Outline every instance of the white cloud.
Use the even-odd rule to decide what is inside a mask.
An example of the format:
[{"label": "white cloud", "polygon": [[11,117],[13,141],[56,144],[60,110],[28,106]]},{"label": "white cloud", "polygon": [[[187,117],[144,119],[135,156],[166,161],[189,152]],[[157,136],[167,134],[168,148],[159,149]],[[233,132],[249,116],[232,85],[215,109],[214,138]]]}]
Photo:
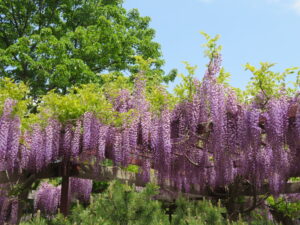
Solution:
[{"label": "white cloud", "polygon": [[300,15],[300,0],[264,0],[268,3],[271,4],[275,4],[279,5],[284,8],[292,10],[298,14]]},{"label": "white cloud", "polygon": [[300,15],[300,0],[296,0],[291,4],[291,8],[295,11]]}]

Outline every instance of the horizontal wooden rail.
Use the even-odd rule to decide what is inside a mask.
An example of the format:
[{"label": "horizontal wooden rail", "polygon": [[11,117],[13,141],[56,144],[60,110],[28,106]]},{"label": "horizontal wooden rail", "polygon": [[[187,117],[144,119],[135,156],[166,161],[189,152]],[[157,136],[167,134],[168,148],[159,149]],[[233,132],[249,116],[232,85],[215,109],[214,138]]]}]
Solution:
[{"label": "horizontal wooden rail", "polygon": [[[70,169],[69,177],[76,177],[86,179],[91,179],[97,181],[107,181],[118,180],[123,183],[132,184],[136,186],[145,186],[147,183],[136,173],[131,172],[127,171],[115,166],[99,166],[95,171],[95,167],[83,164],[76,165],[72,165],[69,169]],[[56,163],[50,165],[47,167],[36,173],[31,173],[24,171],[20,174],[21,173],[9,173],[5,171],[0,171],[0,184],[8,183],[29,184],[33,182],[38,179],[44,179],[49,178],[62,177],[61,163]],[[199,196],[218,196],[218,194],[222,195],[224,189],[220,188],[221,193],[217,193],[209,189],[200,191],[199,192],[197,187],[192,187],[188,194],[195,197]],[[296,193],[300,193],[300,181],[295,183],[286,183],[284,190],[283,189],[282,194]],[[175,194],[180,192],[166,182],[160,186],[163,191]],[[250,185],[244,184],[243,190],[241,194],[251,196],[252,194]],[[257,194],[264,194],[269,192],[268,184],[265,184],[260,190]],[[157,184],[157,181],[153,171],[153,169],[150,178],[150,182]]]}]

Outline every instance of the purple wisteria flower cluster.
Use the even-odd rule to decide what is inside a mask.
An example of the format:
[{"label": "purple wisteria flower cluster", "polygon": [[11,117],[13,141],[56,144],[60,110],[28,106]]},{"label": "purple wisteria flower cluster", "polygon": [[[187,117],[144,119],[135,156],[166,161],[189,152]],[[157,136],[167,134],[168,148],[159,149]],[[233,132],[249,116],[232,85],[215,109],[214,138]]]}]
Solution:
[{"label": "purple wisteria flower cluster", "polygon": [[36,210],[40,210],[42,214],[49,215],[54,215],[58,210],[60,203],[60,198],[61,188],[60,186],[56,187],[51,184],[45,182],[40,185],[40,186],[38,190],[36,191],[34,199],[34,209]]},{"label": "purple wisteria flower cluster", "polygon": [[[61,186],[55,186],[44,181],[39,187],[35,194],[34,199],[34,207],[35,211],[40,210],[44,215],[51,216],[57,213],[60,206]],[[78,200],[83,203],[89,203],[90,197],[92,190],[92,180],[86,179],[75,178],[71,178],[69,183],[70,189],[70,196],[73,201]]]},{"label": "purple wisteria flower cluster", "polygon": [[4,184],[0,185],[0,224],[5,224],[3,223],[11,224],[15,224],[17,223],[18,215],[19,203],[17,198],[8,197],[8,193],[7,190],[9,190],[9,184]]},{"label": "purple wisteria flower cluster", "polygon": [[[300,103],[298,98],[281,97],[277,99],[271,99],[264,105],[239,103],[235,92],[217,81],[216,77],[220,69],[221,58],[219,57],[211,62],[202,82],[194,81],[196,92],[191,100],[185,100],[177,104],[173,110],[165,108],[159,114],[151,112],[150,105],[145,96],[145,80],[137,78],[134,92],[130,94],[128,90],[121,90],[118,97],[113,99],[114,109],[120,113],[125,113],[131,110],[135,111],[132,118],[120,127],[105,124],[91,112],[87,112],[75,121],[63,124],[51,118],[45,128],[37,124],[33,126],[31,131],[20,132],[20,120],[11,114],[15,102],[10,99],[6,100],[3,112],[0,118],[0,160],[1,170],[22,170],[37,172],[51,164],[67,158],[71,163],[80,163],[82,159],[90,159],[95,158],[100,162],[107,158],[112,160],[116,166],[126,166],[130,164],[136,164],[140,166],[139,176],[146,182],[150,180],[150,170],[154,169],[159,184],[166,184],[187,192],[192,188],[201,192],[207,187],[214,188],[229,185],[238,177],[247,180],[258,189],[268,183],[272,194],[279,194],[290,176],[300,176]],[[90,188],[83,190],[75,188],[83,200],[88,200],[86,191],[90,190],[91,184],[83,183]],[[80,182],[76,179],[72,182],[76,186]],[[40,196],[40,204],[45,200]],[[44,186],[52,190],[54,187]],[[53,206],[50,211],[57,209]]]}]

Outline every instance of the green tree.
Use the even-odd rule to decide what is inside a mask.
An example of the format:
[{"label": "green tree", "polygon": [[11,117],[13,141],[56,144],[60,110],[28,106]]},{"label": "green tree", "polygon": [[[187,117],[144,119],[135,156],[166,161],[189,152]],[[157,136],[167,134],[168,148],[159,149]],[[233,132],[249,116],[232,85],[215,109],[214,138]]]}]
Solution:
[{"label": "green tree", "polygon": [[127,12],[122,6],[123,0],[0,0],[0,76],[12,78],[17,81],[23,81],[29,83],[31,94],[35,97],[45,93],[50,90],[55,89],[62,93],[75,84],[82,84],[92,82],[102,82],[100,73],[104,71],[136,71],[136,60],[133,56],[141,55],[146,59],[150,58],[154,59],[151,66],[154,71],[162,74],[161,66],[163,62],[159,44],[153,41],[155,31],[149,27],[150,17],[141,17],[136,9]]},{"label": "green tree", "polygon": [[[293,67],[285,69],[283,72],[274,72],[270,70],[276,64],[265,62],[260,62],[260,68],[256,68],[256,67],[248,63],[245,65],[245,69],[250,71],[253,75],[251,79],[246,88],[245,94],[248,98],[254,97],[258,97],[256,94],[261,93],[260,99],[256,100],[261,101],[262,104],[266,104],[269,99],[275,97],[279,97],[283,95],[287,95],[289,96],[294,95],[299,87],[299,67]],[[298,76],[294,76],[295,82],[288,82],[287,79],[288,75],[293,75],[297,74],[298,72]]]}]

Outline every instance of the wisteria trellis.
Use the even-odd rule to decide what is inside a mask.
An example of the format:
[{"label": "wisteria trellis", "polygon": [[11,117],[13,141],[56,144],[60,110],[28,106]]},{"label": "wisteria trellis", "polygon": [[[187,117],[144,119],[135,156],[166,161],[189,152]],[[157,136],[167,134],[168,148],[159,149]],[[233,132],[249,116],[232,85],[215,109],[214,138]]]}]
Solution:
[{"label": "wisteria trellis", "polygon": [[7,98],[0,121],[0,161],[2,170],[23,170],[35,172],[58,160],[65,159],[72,163],[79,163],[82,156],[90,155],[101,161],[107,158],[112,159],[115,165],[125,166],[132,162],[132,158],[140,158],[142,163],[140,170],[141,179],[149,180],[151,167],[155,170],[159,183],[167,182],[178,189],[188,192],[191,187],[203,190],[208,186],[213,188],[230,184],[238,176],[248,180],[258,189],[268,182],[271,193],[278,194],[290,176],[300,176],[300,98],[298,93],[293,97],[282,96],[278,99],[274,98],[268,100],[263,107],[254,100],[251,104],[245,104],[239,103],[233,90],[216,81],[216,75],[219,71],[221,62],[220,57],[216,57],[210,64],[202,82],[194,81],[196,92],[191,100],[186,100],[176,105],[173,110],[163,109],[160,115],[151,112],[149,103],[144,96],[145,84],[143,79],[136,79],[134,94],[126,90],[122,90],[113,102],[115,110],[122,112],[126,112],[131,109],[135,109],[137,113],[132,120],[121,127],[117,127],[105,125],[90,112],[86,113],[74,123],[62,124],[53,119],[49,119],[47,127],[43,129],[38,125],[34,125],[32,131],[21,134],[19,118],[10,116],[15,102]]}]

